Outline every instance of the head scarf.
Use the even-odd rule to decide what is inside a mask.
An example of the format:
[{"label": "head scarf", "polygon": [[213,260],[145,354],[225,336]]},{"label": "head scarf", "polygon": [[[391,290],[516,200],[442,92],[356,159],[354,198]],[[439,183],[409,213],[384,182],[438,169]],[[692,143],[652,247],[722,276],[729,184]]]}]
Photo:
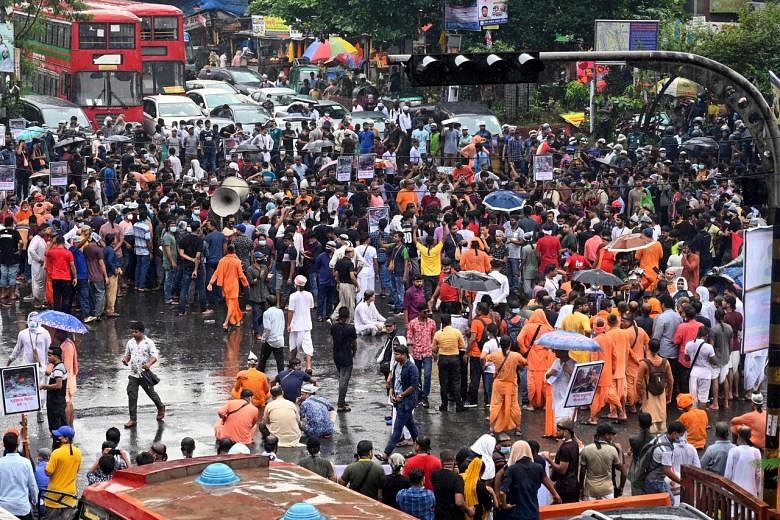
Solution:
[{"label": "head scarf", "polygon": [[[475,507],[479,502],[477,494],[477,487],[479,482],[484,460],[476,456],[469,465],[465,473],[461,474],[461,476],[464,482],[464,496],[467,507]],[[489,458],[492,464],[492,457]]]},{"label": "head scarf", "polygon": [[525,458],[533,459],[532,451],[529,444],[526,441],[520,440],[513,444],[511,449],[509,458],[506,465],[510,466],[522,459]]},{"label": "head scarf", "polygon": [[191,176],[195,178],[196,180],[200,181],[205,175],[204,171],[200,165],[199,160],[193,159],[190,164],[191,166]]},{"label": "head scarf", "polygon": [[496,438],[488,434],[484,434],[471,446],[471,450],[480,456],[485,466],[484,474],[481,476],[485,480],[492,480],[495,476],[495,465],[493,461],[492,456],[496,443]]},{"label": "head scarf", "polygon": [[698,295],[702,304],[709,302],[709,290],[705,287],[701,286],[697,286],[696,292]]}]

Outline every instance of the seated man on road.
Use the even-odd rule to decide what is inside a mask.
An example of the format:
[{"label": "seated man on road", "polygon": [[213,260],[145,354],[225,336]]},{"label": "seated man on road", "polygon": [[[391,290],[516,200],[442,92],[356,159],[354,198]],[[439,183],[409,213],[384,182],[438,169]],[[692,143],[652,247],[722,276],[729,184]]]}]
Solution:
[{"label": "seated man on road", "polygon": [[295,403],[284,398],[281,387],[277,385],[271,388],[271,393],[272,399],[266,406],[264,413],[262,422],[273,435],[278,439],[278,443],[280,447],[297,447],[301,445],[299,441],[301,436],[300,419],[299,410]]},{"label": "seated man on road", "polygon": [[354,318],[354,323],[357,334],[362,335],[376,335],[386,331],[385,323],[386,319],[380,314],[375,305],[375,293],[371,290],[367,290],[362,301],[355,307]]},{"label": "seated man on road", "polygon": [[333,423],[330,417],[330,412],[334,409],[325,397],[315,395],[319,388],[312,384],[305,384],[301,390],[301,395],[298,400],[298,404],[300,408],[300,415],[307,437],[322,438],[328,438],[332,436],[333,430]]}]

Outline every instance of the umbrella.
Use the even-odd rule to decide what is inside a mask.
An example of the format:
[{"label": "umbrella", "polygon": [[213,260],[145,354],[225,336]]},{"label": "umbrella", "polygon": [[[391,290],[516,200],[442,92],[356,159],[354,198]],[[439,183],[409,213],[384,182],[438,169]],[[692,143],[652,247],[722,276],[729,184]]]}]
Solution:
[{"label": "umbrella", "polygon": [[260,151],[260,148],[250,142],[245,141],[241,143],[236,147],[235,152],[247,152],[251,153]]},{"label": "umbrella", "polygon": [[574,332],[559,330],[554,330],[543,335],[538,339],[536,343],[541,346],[556,350],[581,351],[600,352],[601,348],[597,342],[590,338],[581,334]]},{"label": "umbrella", "polygon": [[476,271],[462,271],[449,275],[444,281],[453,287],[470,291],[478,291],[485,292],[498,289],[502,286],[499,281],[489,275]]},{"label": "umbrella", "polygon": [[50,171],[47,167],[47,169],[43,169],[33,173],[34,174],[30,175],[30,179],[35,179],[40,178],[47,177],[50,175]]},{"label": "umbrella", "polygon": [[689,152],[698,154],[705,153],[713,153],[719,151],[719,145],[715,140],[709,137],[696,137],[685,141],[682,145],[683,149]]},{"label": "umbrella", "polygon": [[333,147],[334,143],[329,140],[316,140],[308,144],[303,148],[310,151],[314,150],[318,150],[322,148]]},{"label": "umbrella", "polygon": [[337,37],[332,37],[317,47],[313,52],[309,58],[310,62],[327,61],[337,58],[341,55],[351,55],[356,57],[354,61],[360,60],[359,51],[352,45],[344,39]]},{"label": "umbrella", "polygon": [[330,43],[331,51],[335,54],[333,55],[346,54],[355,55],[360,54],[360,51],[354,46],[344,39],[340,37],[332,37],[327,41]]},{"label": "umbrella", "polygon": [[32,126],[34,127],[29,127],[20,132],[16,138],[16,140],[30,140],[41,137],[46,134],[48,130],[38,126]]},{"label": "umbrella", "polygon": [[603,158],[596,158],[595,161],[596,162],[602,165],[608,166],[609,167],[613,167],[613,165],[607,160]]},{"label": "umbrella", "polygon": [[640,250],[648,247],[655,242],[652,238],[646,236],[640,233],[632,233],[630,234],[624,235],[606,244],[605,248],[610,251],[615,253],[628,252]]},{"label": "umbrella", "polygon": [[85,142],[85,139],[80,137],[69,137],[59,141],[55,144],[54,148],[59,148],[71,145],[80,143]]},{"label": "umbrella", "polygon": [[332,53],[330,41],[326,41],[319,45],[313,53],[310,58],[310,62],[327,61],[336,56],[338,54]]},{"label": "umbrella", "polygon": [[[671,83],[664,93],[666,95],[673,97],[687,97],[694,98],[703,90],[702,86],[692,81],[685,78],[677,77]],[[663,79],[655,84],[655,92],[660,92],[668,79]]]},{"label": "umbrella", "polygon": [[117,135],[112,135],[106,138],[104,141],[108,143],[124,143],[131,142],[132,138],[128,136],[119,134],[115,134]]},{"label": "umbrella", "polygon": [[320,169],[320,173],[328,169],[328,168],[336,166],[338,162],[337,160],[332,160],[322,165]]},{"label": "umbrella", "polygon": [[619,286],[624,283],[618,276],[599,269],[592,269],[590,270],[586,270],[578,271],[573,274],[572,280],[583,284],[590,285]]},{"label": "umbrella", "polygon": [[83,322],[74,316],[63,312],[51,310],[41,312],[38,316],[39,322],[45,326],[73,333],[84,334],[88,332],[89,330]]},{"label": "umbrella", "polygon": [[500,190],[489,193],[483,200],[484,203],[488,210],[499,212],[504,212],[508,213],[522,209],[526,201],[526,200],[513,191],[507,190]]},{"label": "umbrella", "polygon": [[322,44],[321,40],[315,39],[306,49],[301,57],[311,61],[314,54]]},{"label": "umbrella", "polygon": [[568,123],[574,126],[578,127],[582,125],[585,121],[586,117],[585,116],[585,112],[569,112],[567,113],[559,114],[562,119]]}]

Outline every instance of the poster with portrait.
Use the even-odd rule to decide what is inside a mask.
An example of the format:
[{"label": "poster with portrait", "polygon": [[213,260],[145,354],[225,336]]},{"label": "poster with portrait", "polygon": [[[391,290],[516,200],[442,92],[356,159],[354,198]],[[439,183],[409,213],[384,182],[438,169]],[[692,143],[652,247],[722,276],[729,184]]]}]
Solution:
[{"label": "poster with portrait", "polygon": [[0,23],[0,73],[4,73],[13,74],[15,71],[15,63],[14,59],[15,55],[14,48],[14,27],[12,22],[8,22],[4,23]]},{"label": "poster with portrait", "polygon": [[15,167],[11,165],[0,165],[0,191],[15,191]]},{"label": "poster with portrait", "polygon": [[599,382],[603,369],[604,361],[597,361],[585,363],[577,364],[572,374],[564,406],[567,408],[573,408],[583,406],[590,406],[597,390]]},{"label": "poster with portrait", "polygon": [[376,154],[361,154],[358,158],[358,164],[357,179],[372,179],[375,174],[375,166]]},{"label": "poster with portrait", "polygon": [[232,153],[235,151],[239,144],[238,140],[234,137],[230,137],[226,138],[223,138],[222,141],[224,153],[224,159],[230,162]]},{"label": "poster with portrait", "polygon": [[508,23],[508,17],[507,0],[480,0],[479,22],[481,27],[503,24]]},{"label": "poster with portrait", "polygon": [[68,165],[66,161],[56,161],[50,163],[50,186],[67,186],[67,175]]},{"label": "poster with portrait", "polygon": [[0,380],[2,388],[3,406],[4,415],[34,412],[40,410],[41,406],[38,384],[38,378],[37,367],[34,363],[29,365],[15,366],[0,369]]},{"label": "poster with portrait", "polygon": [[548,181],[553,180],[553,155],[536,155],[534,158],[534,173],[536,181]]},{"label": "poster with portrait", "polygon": [[390,214],[388,206],[382,206],[378,207],[368,207],[368,216],[369,232],[373,232],[379,230],[379,220],[385,219],[390,220]]},{"label": "poster with portrait", "polygon": [[21,118],[19,119],[9,119],[9,127],[12,135],[15,140],[18,139],[19,134],[20,134],[25,130],[26,126],[26,120]]},{"label": "poster with portrait", "polygon": [[336,178],[338,182],[349,182],[351,179],[352,169],[354,160],[353,156],[339,156],[337,160],[336,174]]}]

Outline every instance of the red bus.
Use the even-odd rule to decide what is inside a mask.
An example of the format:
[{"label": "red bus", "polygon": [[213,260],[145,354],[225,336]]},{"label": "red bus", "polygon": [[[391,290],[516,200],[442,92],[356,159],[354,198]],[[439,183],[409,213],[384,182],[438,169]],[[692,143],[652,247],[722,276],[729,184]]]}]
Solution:
[{"label": "red bus", "polygon": [[95,8],[105,8],[105,6],[116,6],[139,17],[141,21],[141,53],[143,66],[142,85],[144,95],[171,94],[184,94],[184,83],[185,53],[183,12],[174,6],[159,4],[133,2],[126,0],[88,0],[88,4]]},{"label": "red bus", "polygon": [[[49,13],[42,13],[38,21],[44,26],[35,34],[27,48],[23,50],[33,63],[32,71],[22,79],[35,93],[58,97],[72,101],[83,109],[94,125],[99,127],[107,115],[114,119],[121,114],[127,122],[143,122],[141,81],[140,30],[140,19],[132,13],[99,9],[87,9],[78,13],[78,20],[70,21],[53,16]],[[23,26],[27,25],[26,13],[16,12],[14,22]]]}]

